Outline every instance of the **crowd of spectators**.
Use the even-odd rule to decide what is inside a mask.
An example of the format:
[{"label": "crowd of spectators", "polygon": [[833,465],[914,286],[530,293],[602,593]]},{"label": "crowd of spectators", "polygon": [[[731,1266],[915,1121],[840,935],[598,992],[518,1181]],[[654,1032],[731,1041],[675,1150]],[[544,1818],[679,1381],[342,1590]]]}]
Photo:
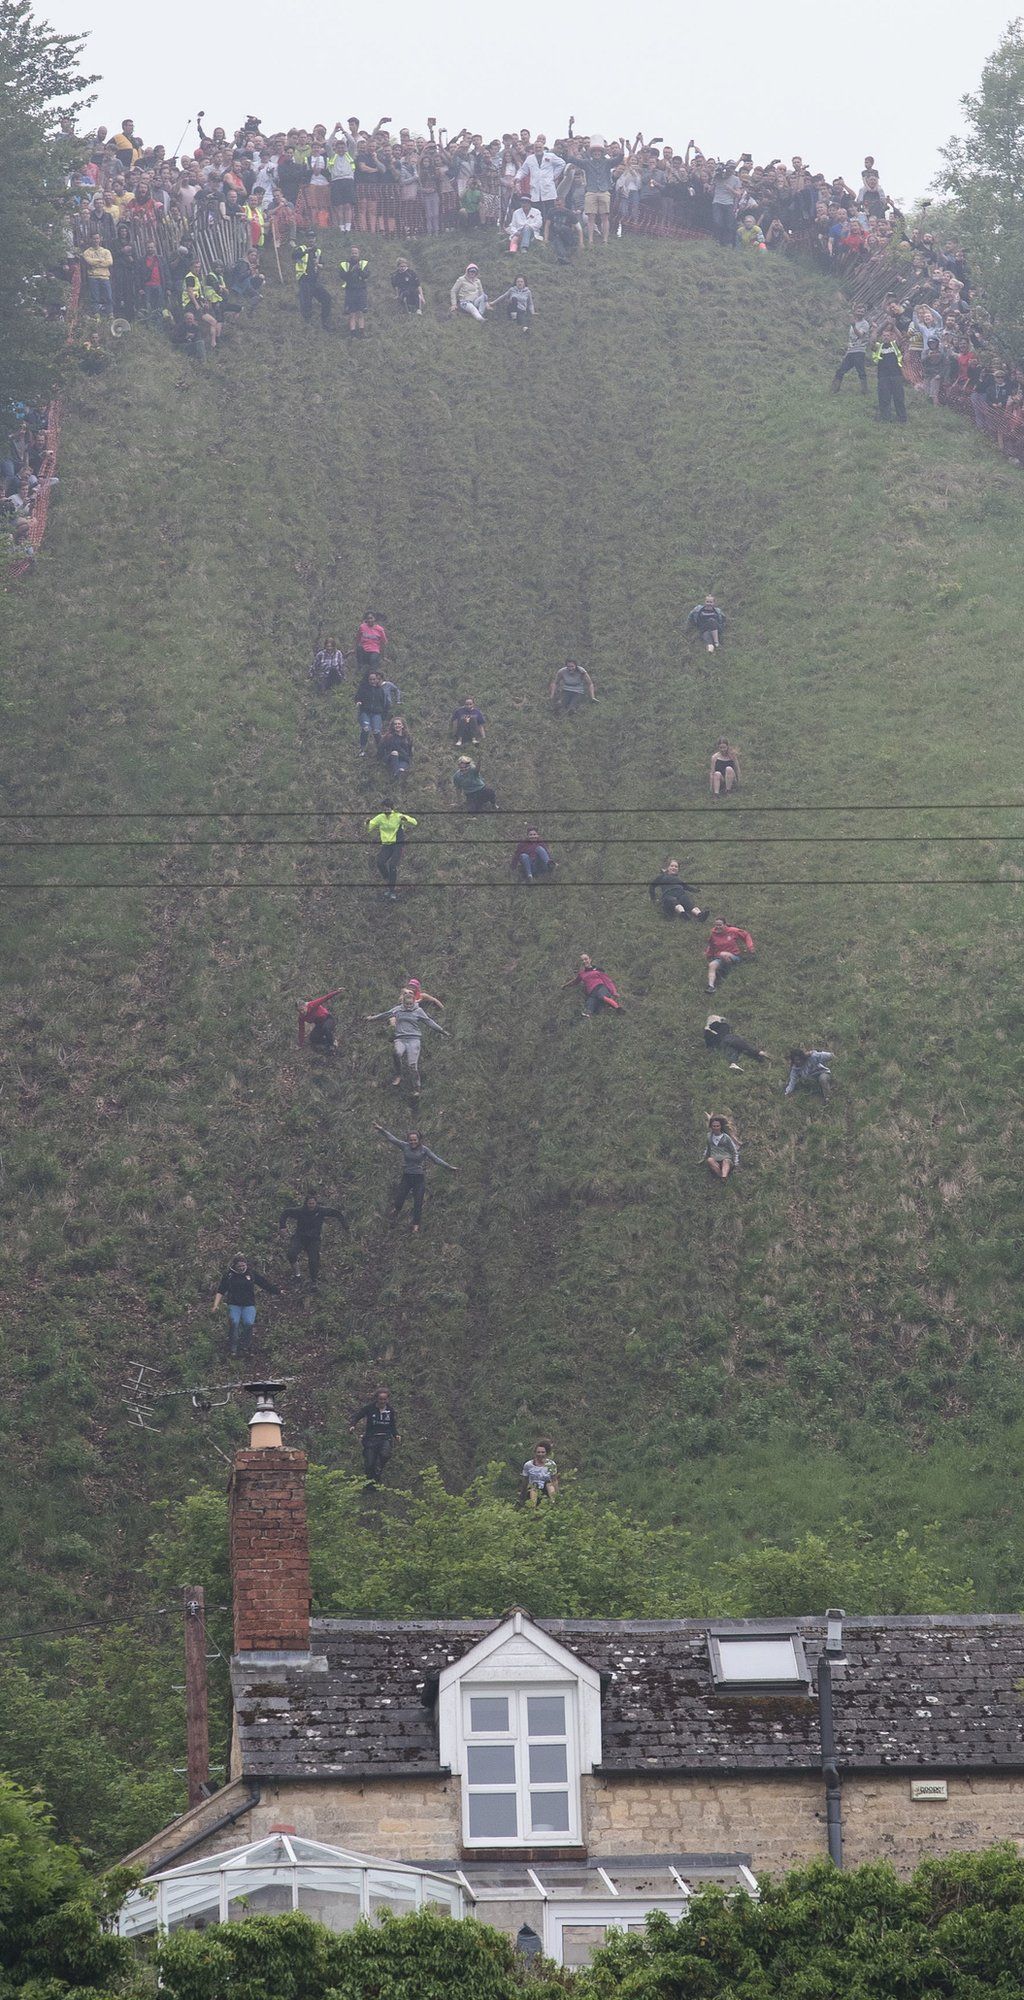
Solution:
[{"label": "crowd of spectators", "polygon": [[58,483],[51,462],[48,409],[18,404],[11,413],[15,421],[0,455],[0,519],[7,550],[20,566],[30,566],[35,554],[32,536],[32,526],[45,495]]}]

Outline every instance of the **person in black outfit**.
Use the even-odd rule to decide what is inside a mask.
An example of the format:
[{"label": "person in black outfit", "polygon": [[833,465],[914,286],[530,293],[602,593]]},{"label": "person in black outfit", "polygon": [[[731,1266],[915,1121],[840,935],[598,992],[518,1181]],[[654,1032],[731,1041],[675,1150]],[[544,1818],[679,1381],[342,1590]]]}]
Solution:
[{"label": "person in black outfit", "polygon": [[212,1309],[216,1314],[222,1302],[226,1302],[229,1310],[230,1333],[229,1352],[232,1356],[242,1353],[252,1354],[252,1331],[256,1316],[256,1286],[273,1295],[280,1295],[280,1288],[250,1267],[244,1257],[236,1255],[219,1282]]},{"label": "person in black outfit", "polygon": [[697,892],[693,885],[686,884],[680,876],[678,860],[666,860],[658,874],[649,885],[649,898],[652,904],[659,903],[663,916],[668,917],[700,918],[706,914],[694,901]]},{"label": "person in black outfit", "polygon": [[410,1131],[405,1139],[392,1133],[381,1122],[375,1122],[374,1128],[388,1141],[401,1149],[403,1156],[403,1171],[401,1181],[395,1195],[393,1212],[396,1217],[401,1212],[407,1197],[411,1195],[413,1204],[413,1233],[419,1233],[425,1188],[425,1168],[428,1160],[452,1172],[458,1171],[424,1144],[416,1131]]},{"label": "person in black outfit", "polygon": [[422,314],[424,297],[419,276],[404,257],[400,257],[390,281],[396,293],[399,302],[409,313]]},{"label": "person in black outfit", "polygon": [[768,1053],[736,1034],[727,1019],[712,1013],[705,1024],[704,1039],[706,1047],[710,1050],[718,1050],[726,1054],[732,1069],[740,1069],[739,1057],[745,1056],[754,1061],[763,1062],[771,1060]]},{"label": "person in black outfit", "polygon": [[353,1415],[349,1428],[351,1434],[356,1435],[356,1426],[362,1421],[365,1426],[361,1440],[365,1473],[368,1480],[375,1483],[379,1480],[396,1446],[400,1441],[396,1414],[390,1401],[388,1388],[384,1387],[378,1389],[373,1400],[362,1407]]},{"label": "person in black outfit", "polygon": [[300,1254],[306,1253],[310,1282],[317,1283],[320,1261],[320,1243],[323,1224],[329,1219],[338,1220],[347,1231],[348,1225],[346,1216],[339,1209],[322,1207],[315,1193],[308,1193],[300,1208],[286,1208],[279,1217],[279,1232],[286,1235],[288,1223],[295,1225],[286,1252],[295,1279],[299,1277],[298,1265]]},{"label": "person in black outfit", "polygon": [[292,255],[295,265],[298,284],[298,297],[301,315],[306,323],[312,323],[314,302],[319,305],[322,325],[326,330],[330,326],[333,302],[331,294],[322,282],[322,258],[318,246],[298,241],[292,247]]}]

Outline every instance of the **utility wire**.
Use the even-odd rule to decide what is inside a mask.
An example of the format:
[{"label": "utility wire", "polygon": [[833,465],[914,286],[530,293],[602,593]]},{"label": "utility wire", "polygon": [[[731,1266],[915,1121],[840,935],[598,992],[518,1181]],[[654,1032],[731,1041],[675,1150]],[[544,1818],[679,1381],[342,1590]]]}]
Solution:
[{"label": "utility wire", "polygon": [[[7,839],[0,835],[0,854],[7,850],[179,849],[202,849],[215,847],[268,849],[287,848],[332,848],[352,846],[373,850],[366,836],[322,837],[315,835],[302,837],[201,837],[171,835],[161,838]],[[1024,841],[1024,833],[1010,834],[989,831],[974,833],[937,833],[894,835],[817,834],[813,835],[681,835],[688,846],[796,844],[812,845],[945,843],[989,841],[1008,845]],[[427,836],[415,839],[415,849],[436,845],[457,847],[463,853],[494,846],[508,852],[508,839],[459,839],[455,836]],[[559,835],[559,845],[637,845],[644,839],[640,835]],[[653,836],[642,844],[661,845]]]},{"label": "utility wire", "polygon": [[[571,817],[667,816],[712,814],[720,819],[729,814],[770,814],[796,812],[827,813],[903,813],[987,811],[1024,812],[1024,799],[1019,801],[921,802],[792,803],[753,805],[732,804],[675,806],[649,804],[637,807],[517,806],[493,809],[491,816],[516,816],[532,822],[540,818]],[[306,809],[143,809],[68,811],[58,808],[48,811],[0,810],[0,821],[154,819],[329,818],[370,817],[360,808],[332,806]],[[418,809],[416,819],[439,817],[464,819],[466,815],[461,807]]]},{"label": "utility wire", "polygon": [[[259,893],[277,891],[304,894],[315,891],[382,893],[381,881],[310,880],[229,882],[200,882],[168,880],[157,881],[129,880],[113,881],[0,881],[0,894],[11,891],[48,892],[85,892],[135,890],[170,895],[176,893]],[[829,887],[878,886],[888,888],[983,886],[1020,887],[1022,882],[1014,876],[985,877],[893,878],[888,877],[820,878],[721,878],[700,883],[702,889],[740,888],[747,890]],[[403,892],[445,891],[453,894],[476,889],[518,893],[523,885],[505,878],[497,881],[476,879],[443,881],[403,881]],[[570,889],[606,890],[611,889],[647,890],[650,878],[644,877],[622,880],[549,882],[545,886],[548,892]]]}]

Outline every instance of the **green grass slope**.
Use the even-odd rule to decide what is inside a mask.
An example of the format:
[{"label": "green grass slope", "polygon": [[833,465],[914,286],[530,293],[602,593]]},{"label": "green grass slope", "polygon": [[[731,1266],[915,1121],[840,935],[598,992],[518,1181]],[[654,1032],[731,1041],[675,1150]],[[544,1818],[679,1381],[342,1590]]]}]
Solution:
[{"label": "green grass slope", "polygon": [[[237,848],[232,820],[96,822],[86,833],[154,842],[182,832],[229,844],[6,853],[2,880],[144,878],[154,889],[2,894],[2,1290],[5,1458],[0,1518],[29,1624],[132,1605],[153,1503],[220,1474],[242,1412],[194,1421],[186,1398],[161,1403],[155,1433],[133,1430],[119,1397],[128,1359],[149,1363],[163,1388],[232,1378],[211,1288],[237,1246],[274,1272],[277,1209],[311,1184],[351,1211],[352,1238],[328,1237],[320,1292],[262,1307],[261,1356],[292,1376],[289,1435],[329,1464],[352,1463],[347,1413],[384,1372],[404,1418],[403,1478],[434,1461],[456,1488],[495,1455],[515,1466],[542,1428],[593,1491],[703,1534],[714,1556],[851,1517],[881,1532],[937,1520],[988,1602],[1020,1602],[1019,1047],[1019,815],[771,815],[769,804],[1011,799],[1018,789],[1024,484],[963,424],[915,403],[905,434],[875,426],[857,394],[826,394],[843,307],[831,287],[800,269],[689,245],[618,244],[564,272],[535,257],[536,330],[448,321],[447,290],[461,247],[446,242],[420,259],[431,301],[424,319],[392,318],[377,265],[371,338],[357,345],[300,325],[289,286],[203,372],[140,331],[101,380],[76,385],[64,433],[60,501],[37,577],[5,600],[3,779],[7,810],[253,812],[248,838],[311,843]],[[318,629],[351,632],[368,601],[383,611],[417,752],[405,803],[423,819],[405,879],[437,884],[388,907],[371,894],[357,834],[381,787],[356,750],[349,691],[316,701],[305,668]],[[432,1178],[422,1239],[385,1218],[393,1169],[371,1121],[395,1118],[386,1038],[361,1024],[413,971],[446,1000],[452,1040],[427,1046],[422,1129],[460,1173]],[[737,1076],[704,1051],[703,932],[656,918],[641,886],[668,851],[762,947],[721,1004],[777,1061]],[[506,857],[521,820],[453,821],[445,716],[468,689],[490,715],[486,765],[503,804],[537,817],[562,863],[558,885],[511,891]],[[838,1052],[835,1101],[782,1100],[784,1047],[804,1037]],[[561,983],[586,948],[618,979],[629,1011],[586,1027]],[[341,984],[339,1057],[324,1067],[294,1046],[296,998]],[[726,1105],[746,1140],[741,1176],[721,1190],[698,1167],[706,1111]],[[744,751],[742,804],[683,820],[672,808],[705,806],[708,752],[723,729]],[[601,700],[571,725],[548,715],[546,679],[569,651],[592,669]],[[729,609],[730,645],[713,663],[682,638],[684,611],[708,587]],[[999,888],[902,888],[912,873],[999,876]],[[925,830],[927,845],[866,844],[864,836]],[[510,263],[489,245],[483,271],[493,290]],[[75,831],[7,820],[11,835]]]}]

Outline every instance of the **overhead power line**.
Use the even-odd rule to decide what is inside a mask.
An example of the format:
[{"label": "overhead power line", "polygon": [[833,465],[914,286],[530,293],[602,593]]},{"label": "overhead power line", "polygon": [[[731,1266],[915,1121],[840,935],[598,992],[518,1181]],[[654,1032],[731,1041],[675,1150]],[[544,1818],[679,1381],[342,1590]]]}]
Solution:
[{"label": "overhead power line", "polygon": [[[282,892],[304,894],[314,891],[381,893],[380,878],[360,881],[328,880],[313,881],[297,878],[290,881],[204,882],[166,880],[78,881],[0,881],[0,894],[10,891],[71,893],[133,890],[169,895],[176,893],[247,893]],[[895,888],[982,886],[1020,887],[1023,882],[1014,876],[981,877],[928,877],[722,878],[701,882],[701,890],[735,888],[743,890],[829,888],[864,886]],[[499,880],[403,881],[402,895],[438,891],[456,894],[475,889],[519,893],[522,885],[506,877]],[[555,880],[542,885],[547,893],[575,889],[607,890],[614,889],[647,890],[648,876],[622,880],[588,881]]]},{"label": "overhead power line", "polygon": [[[368,836],[322,837],[315,835],[300,837],[199,837],[170,835],[163,838],[58,838],[0,839],[0,852],[23,850],[73,850],[126,849],[133,850],[178,848],[188,850],[218,847],[263,849],[356,847],[373,850]],[[989,831],[971,833],[791,835],[683,835],[689,847],[722,845],[739,846],[849,844],[929,844],[973,842],[1024,843],[1024,833],[1007,834]],[[435,845],[454,848],[464,853],[494,846],[508,852],[509,839],[459,839],[454,835],[417,837],[414,843],[416,850]],[[639,845],[643,836],[595,834],[591,836],[560,834],[560,845]],[[661,845],[652,834],[646,845]]]},{"label": "overhead power line", "polygon": [[[514,816],[533,821],[543,817],[604,817],[712,815],[718,819],[737,814],[822,813],[911,813],[993,811],[1024,812],[1024,799],[963,802],[802,802],[748,805],[733,804],[668,805],[655,803],[629,807],[515,806],[496,809],[490,816]],[[334,806],[304,809],[250,808],[163,809],[79,810],[0,810],[0,821],[41,821],[46,820],[101,821],[132,819],[197,819],[369,818],[362,808]],[[462,807],[432,808],[418,808],[416,820],[439,817],[464,820],[466,816]],[[380,790],[387,796],[387,786],[382,783]]]}]

